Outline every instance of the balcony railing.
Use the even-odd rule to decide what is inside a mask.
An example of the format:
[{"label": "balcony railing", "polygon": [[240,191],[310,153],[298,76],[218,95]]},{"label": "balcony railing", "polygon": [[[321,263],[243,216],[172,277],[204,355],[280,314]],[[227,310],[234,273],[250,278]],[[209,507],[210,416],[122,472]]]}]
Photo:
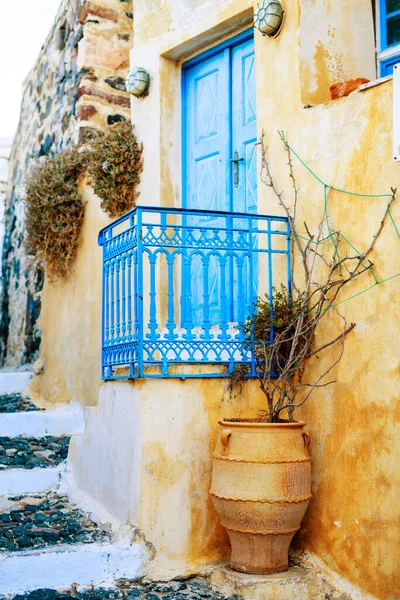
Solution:
[{"label": "balcony railing", "polygon": [[223,377],[232,373],[235,363],[248,364],[255,375],[255,362],[252,353],[243,346],[242,324],[251,312],[255,301],[259,295],[272,293],[272,287],[283,283],[290,288],[290,252],[289,225],[286,218],[252,214],[148,207],[137,207],[102,230],[99,235],[99,243],[103,249],[102,332],[102,379],[150,377]]}]

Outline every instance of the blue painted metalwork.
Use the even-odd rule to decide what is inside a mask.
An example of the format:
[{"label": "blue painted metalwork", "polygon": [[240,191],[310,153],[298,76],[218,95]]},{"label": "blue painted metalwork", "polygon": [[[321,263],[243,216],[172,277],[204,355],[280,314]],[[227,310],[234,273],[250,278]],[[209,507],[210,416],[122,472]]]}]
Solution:
[{"label": "blue painted metalwork", "polygon": [[[225,377],[231,373],[235,362],[252,366],[254,375],[254,356],[243,347],[243,334],[240,325],[251,312],[258,294],[271,293],[273,286],[282,282],[290,288],[290,232],[287,218],[252,214],[149,207],[137,207],[102,230],[99,235],[99,243],[103,250],[102,339],[102,379],[150,377]],[[193,305],[193,293],[200,279],[203,296],[201,310]],[[237,298],[232,297],[233,279],[227,275],[232,268],[237,274]],[[210,365],[225,365],[225,369],[213,369]],[[211,275],[215,272],[219,275],[215,284]],[[214,263],[215,269],[211,272],[210,263]],[[201,221],[212,222],[212,227]],[[183,286],[182,278],[189,283]]]}]

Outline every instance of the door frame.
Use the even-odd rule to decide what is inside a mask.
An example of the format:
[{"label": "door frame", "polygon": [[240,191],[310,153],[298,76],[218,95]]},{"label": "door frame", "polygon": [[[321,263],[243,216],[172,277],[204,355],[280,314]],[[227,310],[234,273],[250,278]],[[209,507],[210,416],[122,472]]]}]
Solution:
[{"label": "door frame", "polygon": [[252,27],[232,37],[184,62],[182,65],[181,76],[181,167],[182,171],[181,186],[181,200],[182,208],[187,208],[186,187],[186,157],[187,147],[186,142],[187,136],[186,123],[187,93],[187,78],[186,74],[188,69],[210,58],[224,50],[230,48],[250,39],[254,38],[254,28]]}]

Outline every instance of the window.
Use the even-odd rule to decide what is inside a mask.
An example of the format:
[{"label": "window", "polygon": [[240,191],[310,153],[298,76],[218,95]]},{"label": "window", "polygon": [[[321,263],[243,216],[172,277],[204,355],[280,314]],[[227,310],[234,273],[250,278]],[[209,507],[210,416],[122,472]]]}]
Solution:
[{"label": "window", "polygon": [[379,25],[378,44],[378,52],[379,74],[382,77],[392,74],[394,65],[400,61],[400,0],[378,0],[377,12]]}]

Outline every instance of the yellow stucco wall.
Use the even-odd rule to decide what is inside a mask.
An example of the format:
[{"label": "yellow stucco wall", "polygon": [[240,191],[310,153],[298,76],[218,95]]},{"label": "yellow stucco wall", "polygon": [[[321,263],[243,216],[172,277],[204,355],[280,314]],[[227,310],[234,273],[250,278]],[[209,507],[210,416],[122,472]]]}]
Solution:
[{"label": "yellow stucco wall", "polygon": [[229,546],[225,532],[219,524],[209,494],[211,483],[211,457],[215,446],[219,420],[227,415],[240,414],[245,418],[252,415],[254,406],[262,406],[262,398],[256,383],[251,384],[242,394],[237,395],[226,392],[226,381],[208,379],[191,382],[145,382],[139,386],[141,395],[143,420],[141,429],[142,449],[141,479],[138,524],[146,539],[151,541],[157,551],[149,572],[153,578],[172,576],[182,573],[192,573],[226,557]]},{"label": "yellow stucco wall", "polygon": [[173,577],[192,574],[209,567],[227,556],[229,549],[227,537],[219,523],[209,495],[211,484],[212,452],[216,442],[219,420],[224,417],[251,417],[254,410],[263,407],[263,398],[256,381],[247,385],[242,393],[228,390],[225,379],[175,380],[154,379],[131,382],[118,381],[104,383],[101,389],[98,406],[87,408],[85,431],[83,435],[72,438],[69,453],[69,463],[73,484],[88,500],[87,509],[93,511],[92,501],[101,505],[124,532],[129,531],[132,540],[144,540],[151,550],[152,559],[145,569],[146,576],[159,580],[167,580]]},{"label": "yellow stucco wall", "polygon": [[[399,382],[400,362],[397,349],[400,320],[397,310],[400,301],[399,279],[394,279],[341,306],[348,319],[358,324],[348,337],[344,358],[332,376],[339,382],[316,393],[302,412],[312,436],[313,498],[294,546],[311,552],[357,589],[380,600],[388,600],[400,596],[399,515],[397,498],[400,482],[397,464],[400,442]],[[276,131],[284,129],[291,144],[326,183],[364,193],[383,193],[400,184],[400,166],[392,162],[391,143],[392,83],[388,81],[340,100],[304,109],[305,93],[313,93],[300,44],[308,30],[302,30],[301,10],[320,9],[321,18],[330,19],[320,0],[299,5],[297,0],[285,0],[286,21],[280,36],[272,41],[255,32],[258,128],[265,131],[272,166],[279,188],[290,190],[285,153]],[[221,413],[221,387],[217,393],[210,382],[143,382],[132,384],[141,397],[141,431],[140,496],[136,514],[126,513],[160,552],[160,559],[194,564],[226,553],[208,500],[206,478],[197,484],[210,456],[215,437],[215,424]],[[248,25],[254,7],[246,0],[191,2],[187,0],[135,1],[135,44],[130,61],[149,69],[152,78],[149,97],[131,100],[137,135],[144,144],[144,165],[140,200],[141,204],[181,206],[180,77],[182,60]],[[96,232],[107,221],[90,194],[75,276],[62,287],[46,286],[43,292],[43,352],[46,368],[39,381],[40,391],[48,400],[72,397],[93,405],[98,385],[100,318],[100,251],[96,245]],[[383,213],[385,200],[359,198],[333,193],[330,198],[331,223],[362,248],[370,241]],[[306,220],[310,228],[319,222],[322,211],[322,187],[295,161],[295,172],[300,188],[299,222]],[[399,241],[389,224],[379,239],[373,258],[381,279],[400,272]],[[363,50],[359,29],[346,27],[340,56]],[[96,426],[82,451],[71,455],[78,469],[92,463],[84,457],[96,453]],[[271,191],[259,185],[259,212],[278,213]],[[319,80],[318,102],[326,101],[336,66],[332,63],[331,76]],[[179,521],[174,503],[179,496],[191,518]],[[181,428],[177,436],[166,425],[174,410]],[[212,533],[209,546],[197,537],[209,529]],[[314,36],[315,44],[329,54],[329,45]],[[183,539],[175,540],[172,525],[181,527]],[[369,75],[357,67],[351,71],[351,77]],[[318,370],[327,358],[322,358],[307,368]],[[400,205],[393,208],[394,217],[400,221]],[[319,57],[307,49],[307,62]],[[361,65],[360,52],[350,64]],[[350,290],[353,294],[363,289],[359,283]],[[108,495],[105,479],[101,494]],[[180,456],[190,443],[190,453]],[[155,572],[163,572],[161,562]]]},{"label": "yellow stucco wall", "polygon": [[[339,383],[318,392],[302,411],[313,437],[314,497],[295,545],[316,555],[331,569],[364,593],[385,600],[399,595],[399,557],[395,549],[399,544],[399,512],[395,498],[400,482],[395,458],[399,451],[399,416],[398,403],[399,361],[396,342],[400,324],[396,311],[399,304],[398,280],[394,279],[342,306],[346,317],[358,324],[347,340],[345,356],[333,376]],[[390,81],[337,101],[319,104],[329,98],[329,87],[337,78],[373,77],[375,69],[373,62],[372,16],[365,2],[349,4],[341,16],[335,11],[335,27],[344,29],[332,52],[332,41],[323,39],[329,29],[329,6],[321,1],[298,4],[295,0],[284,2],[287,16],[283,31],[277,39],[269,40],[255,32],[258,128],[265,131],[273,170],[279,187],[290,190],[285,154],[276,130],[284,130],[293,146],[325,182],[363,193],[384,193],[400,184],[400,170],[392,159],[391,142],[392,85]],[[145,166],[142,199],[152,197],[162,204],[181,206],[180,171],[179,98],[180,63],[204,49],[218,36],[220,42],[236,22],[236,32],[246,23],[248,2],[203,3],[202,15],[187,14],[188,2],[163,3],[163,14],[170,11],[168,20],[159,22],[157,31],[146,20],[148,4],[140,0],[136,2],[137,32],[130,62],[146,66],[152,75],[152,91],[144,101],[132,100],[136,126],[145,148]],[[331,223],[362,248],[368,244],[382,217],[386,200],[358,198],[332,193],[330,200]],[[295,171],[301,189],[299,222],[306,220],[310,227],[318,224],[322,213],[322,187],[296,162]],[[399,241],[389,224],[378,241],[373,258],[380,278],[388,277],[400,271]],[[322,32],[320,40],[314,30],[308,42],[315,44],[315,52],[304,51],[308,31],[303,11],[317,11]],[[275,200],[270,191],[259,185],[259,212],[277,213]],[[319,71],[321,55],[328,58],[329,73],[314,84],[306,73]],[[367,279],[346,292],[353,294],[374,282]],[[325,359],[319,359],[309,369],[318,369]],[[394,217],[400,219],[400,207],[393,208]],[[305,102],[317,102],[318,106],[304,108]],[[145,114],[153,115],[150,128]],[[362,23],[356,24],[357,10]]]},{"label": "yellow stucco wall", "polygon": [[98,230],[109,223],[109,219],[100,208],[100,200],[89,187],[82,183],[81,188],[86,208],[76,260],[72,274],[66,282],[58,282],[51,283],[46,279],[42,295],[42,308],[39,323],[43,336],[39,361],[42,372],[31,382],[30,393],[39,405],[43,406],[75,400],[84,405],[93,405],[97,403],[99,389],[101,382],[101,279],[102,275],[101,258],[101,249],[97,244]]},{"label": "yellow stucco wall", "polygon": [[300,70],[301,74],[300,85],[302,100],[305,104],[309,103],[316,104],[330,100],[330,94],[329,85],[361,77],[372,80],[376,78],[375,51],[375,43],[371,0],[357,0],[353,2],[337,2],[333,0],[318,1],[314,0],[300,0]]}]

